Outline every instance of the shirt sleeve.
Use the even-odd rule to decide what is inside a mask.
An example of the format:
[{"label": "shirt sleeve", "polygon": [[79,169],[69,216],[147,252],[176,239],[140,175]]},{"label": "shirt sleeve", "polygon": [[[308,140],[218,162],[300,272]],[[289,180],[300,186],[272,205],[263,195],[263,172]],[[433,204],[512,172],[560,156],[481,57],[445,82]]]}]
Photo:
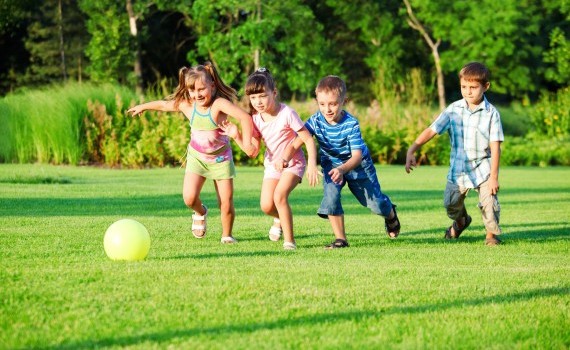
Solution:
[{"label": "shirt sleeve", "polygon": [[450,125],[450,112],[449,108],[442,112],[430,126],[430,130],[431,129],[435,132],[440,135],[442,134],[449,129]]},{"label": "shirt sleeve", "polygon": [[497,141],[501,142],[504,141],[504,136],[499,112],[495,109],[493,109],[491,117],[490,134],[490,136],[489,141],[494,142],[492,141]]},{"label": "shirt sleeve", "polygon": [[363,151],[367,148],[366,147],[364,140],[363,140],[360,127],[358,123],[354,123],[356,124],[353,126],[351,131],[348,136],[348,143],[351,150],[355,150],[357,149]]},{"label": "shirt sleeve", "polygon": [[299,116],[296,111],[291,109],[291,113],[289,113],[288,120],[289,125],[291,129],[297,132],[303,128],[305,126],[303,122]]},{"label": "shirt sleeve", "polygon": [[305,124],[305,126],[310,133],[310,134],[314,136],[315,135],[314,118],[312,117],[310,117]]}]

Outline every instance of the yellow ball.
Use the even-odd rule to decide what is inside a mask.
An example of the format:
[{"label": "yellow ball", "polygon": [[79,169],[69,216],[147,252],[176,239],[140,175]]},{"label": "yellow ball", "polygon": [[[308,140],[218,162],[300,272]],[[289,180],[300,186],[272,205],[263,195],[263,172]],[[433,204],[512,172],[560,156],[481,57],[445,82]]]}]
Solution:
[{"label": "yellow ball", "polygon": [[112,224],[107,230],[104,237],[104,248],[107,255],[110,259],[115,260],[135,261],[145,259],[150,249],[150,236],[145,226],[135,220],[129,219],[121,219]]}]

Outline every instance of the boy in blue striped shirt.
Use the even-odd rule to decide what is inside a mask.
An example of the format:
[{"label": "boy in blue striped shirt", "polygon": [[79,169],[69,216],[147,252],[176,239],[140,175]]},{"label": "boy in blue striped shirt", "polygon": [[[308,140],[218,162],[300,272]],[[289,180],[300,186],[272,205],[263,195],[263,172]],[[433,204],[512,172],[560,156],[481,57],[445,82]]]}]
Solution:
[{"label": "boy in blue striped shirt", "polygon": [[477,62],[471,62],[464,66],[459,73],[461,93],[464,99],[455,102],[448,106],[429,127],[422,132],[408,149],[405,168],[408,173],[416,166],[415,152],[436,135],[448,132],[451,143],[450,165],[444,197],[444,203],[448,217],[454,221],[445,232],[445,239],[457,239],[473,220],[467,213],[464,201],[469,191],[473,189],[479,193],[479,204],[486,232],[485,244],[491,246],[499,245],[501,241],[497,236],[502,233],[499,226],[500,208],[497,196],[499,189],[498,177],[499,173],[500,147],[504,137],[499,113],[495,107],[487,101],[484,94],[490,86],[490,74],[486,66]]},{"label": "boy in blue striped shirt", "polygon": [[[389,237],[393,239],[399,235],[400,229],[400,223],[396,211],[396,205],[393,205],[389,197],[382,193],[375,169],[368,148],[363,140],[357,119],[342,109],[346,99],[347,89],[343,80],[336,76],[328,76],[320,80],[315,90],[319,111],[308,119],[305,126],[318,142],[320,150],[320,157],[324,180],[324,195],[317,213],[321,218],[328,218],[335,236],[335,241],[325,247],[326,249],[343,248],[349,246],[346,236],[344,220],[344,212],[341,203],[341,190],[346,185],[361,204],[369,208],[372,212],[385,218],[385,228]],[[295,140],[291,148],[295,149],[301,146],[302,142]],[[289,159],[283,159],[284,164]]]}]

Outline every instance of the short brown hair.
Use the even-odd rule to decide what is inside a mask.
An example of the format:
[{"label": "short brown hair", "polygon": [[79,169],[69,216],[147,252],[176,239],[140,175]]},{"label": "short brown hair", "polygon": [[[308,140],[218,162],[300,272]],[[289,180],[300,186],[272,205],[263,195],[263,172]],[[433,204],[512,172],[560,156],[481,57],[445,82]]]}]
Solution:
[{"label": "short brown hair", "polygon": [[346,84],[339,76],[329,75],[320,80],[315,90],[316,94],[320,92],[333,92],[337,94],[342,101],[346,97],[347,91]]},{"label": "short brown hair", "polygon": [[468,81],[476,81],[483,85],[489,83],[490,79],[490,73],[488,69],[484,64],[477,62],[470,62],[461,69],[459,73],[459,78],[464,79]]}]

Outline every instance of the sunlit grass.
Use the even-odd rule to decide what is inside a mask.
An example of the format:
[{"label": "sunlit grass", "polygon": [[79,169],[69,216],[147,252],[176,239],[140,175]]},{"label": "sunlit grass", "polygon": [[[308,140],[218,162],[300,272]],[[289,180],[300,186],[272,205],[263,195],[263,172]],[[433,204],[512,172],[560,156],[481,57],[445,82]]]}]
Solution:
[{"label": "sunlit grass", "polygon": [[[310,188],[305,180],[291,195],[298,249],[290,253],[266,237],[271,221],[258,208],[262,168],[239,168],[235,186],[236,219],[234,234],[240,242],[233,246],[219,244],[221,226],[212,183],[208,180],[201,195],[211,209],[207,236],[200,241],[191,236],[189,215],[181,197],[183,169],[113,170],[98,168],[31,165],[0,165],[0,349],[151,348],[223,349],[432,348],[560,349],[570,346],[570,282],[570,171],[566,168],[501,168],[500,196],[505,245],[497,247],[485,247],[483,226],[477,212],[475,192],[466,201],[474,222],[458,242],[445,242],[442,235],[449,222],[441,205],[446,167],[421,167],[408,176],[401,167],[378,167],[382,189],[397,203],[404,230],[398,240],[389,240],[384,232],[383,221],[359,205],[346,189],[344,193],[347,232],[351,248],[326,252],[322,247],[333,239],[329,223],[314,215],[321,199],[321,188]],[[141,262],[113,262],[106,257],[103,248],[103,233],[112,222],[126,217],[141,221],[149,230],[152,242],[148,258]]]}]

